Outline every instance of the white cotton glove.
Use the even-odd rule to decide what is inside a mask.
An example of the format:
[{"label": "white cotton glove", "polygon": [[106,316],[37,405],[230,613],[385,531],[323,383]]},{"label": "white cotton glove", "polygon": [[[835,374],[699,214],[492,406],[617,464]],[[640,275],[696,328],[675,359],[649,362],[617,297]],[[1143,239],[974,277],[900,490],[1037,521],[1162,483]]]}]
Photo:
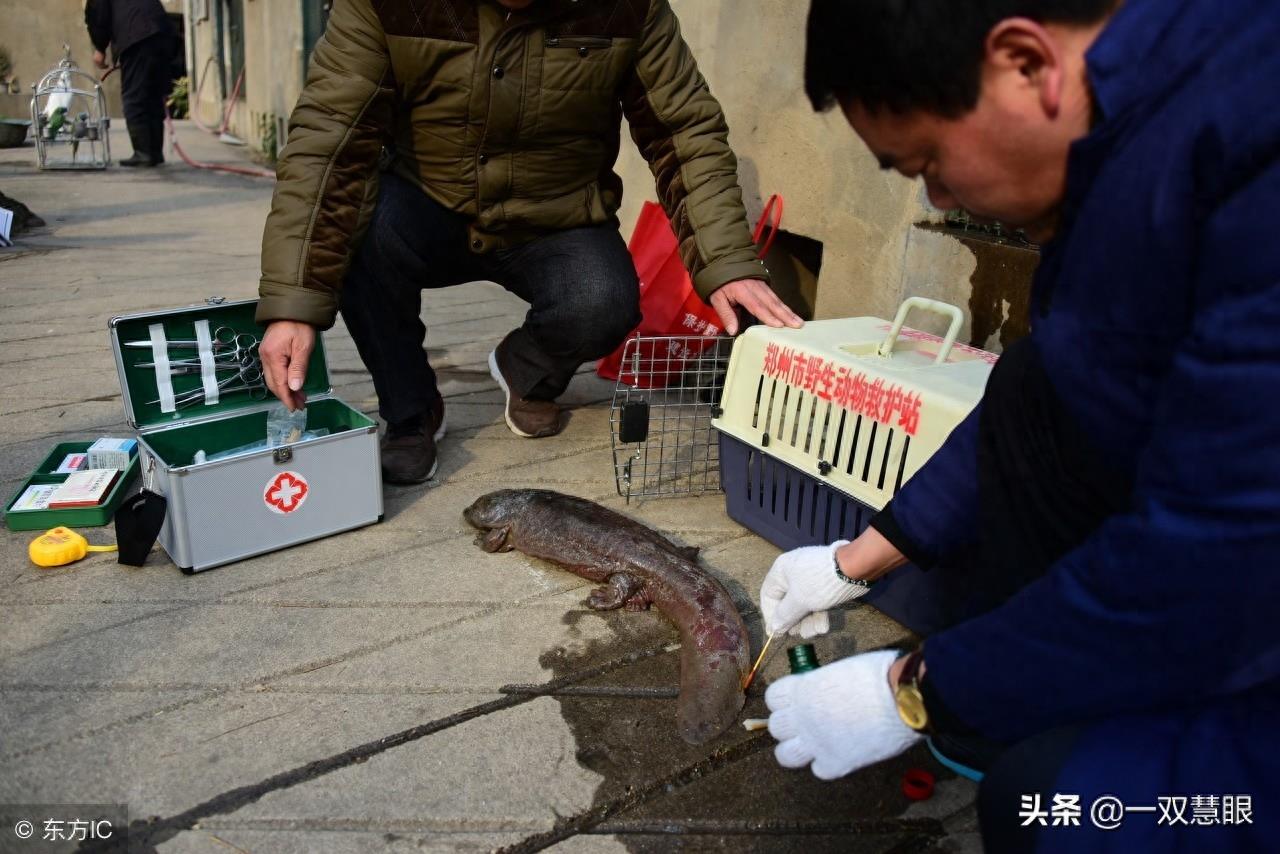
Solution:
[{"label": "white cotton glove", "polygon": [[798,548],[778,556],[762,583],[760,595],[761,608],[766,634],[785,632],[807,638],[826,633],[831,628],[827,610],[851,601],[866,593],[868,588],[841,580],[835,576],[835,550],[847,544],[848,540],[839,540],[829,545]]},{"label": "white cotton glove", "polygon": [[812,763],[811,770],[818,779],[833,780],[864,767],[902,753],[923,737],[901,721],[888,682],[888,671],[899,654],[891,649],[846,658],[804,674],[783,677],[770,685],[764,697],[771,712],[768,730],[779,742],[774,752],[780,766],[797,769]]}]

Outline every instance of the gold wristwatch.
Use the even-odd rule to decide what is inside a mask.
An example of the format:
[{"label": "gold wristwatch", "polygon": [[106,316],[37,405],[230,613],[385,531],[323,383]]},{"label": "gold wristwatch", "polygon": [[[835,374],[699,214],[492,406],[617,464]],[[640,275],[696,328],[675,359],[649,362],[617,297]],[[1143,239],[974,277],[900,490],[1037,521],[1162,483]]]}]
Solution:
[{"label": "gold wristwatch", "polygon": [[895,693],[895,704],[900,717],[907,726],[922,733],[928,729],[929,721],[920,684],[919,671],[923,658],[922,650],[916,650],[907,656]]}]

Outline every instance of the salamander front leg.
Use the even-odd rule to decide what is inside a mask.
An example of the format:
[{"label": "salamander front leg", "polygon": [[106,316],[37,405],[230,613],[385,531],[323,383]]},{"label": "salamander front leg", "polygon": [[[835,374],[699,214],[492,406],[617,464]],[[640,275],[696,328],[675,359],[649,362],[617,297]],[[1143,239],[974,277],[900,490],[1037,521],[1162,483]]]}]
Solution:
[{"label": "salamander front leg", "polygon": [[609,576],[606,586],[594,589],[587,601],[588,607],[597,610],[612,610],[621,607],[636,595],[641,586],[640,580],[626,573],[618,572]]}]

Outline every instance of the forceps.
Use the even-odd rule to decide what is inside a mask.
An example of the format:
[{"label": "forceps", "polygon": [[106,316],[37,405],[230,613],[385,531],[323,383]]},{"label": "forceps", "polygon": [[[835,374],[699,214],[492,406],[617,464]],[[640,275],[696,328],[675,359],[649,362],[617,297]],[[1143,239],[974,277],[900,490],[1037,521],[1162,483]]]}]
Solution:
[{"label": "forceps", "polygon": [[[260,366],[256,343],[248,350],[232,352],[214,356],[212,369],[218,372],[239,371]],[[197,359],[186,359],[170,360],[169,365],[171,375],[200,374],[203,368],[202,362]],[[156,363],[152,361],[135,363],[135,367],[144,368],[156,368]]]},{"label": "forceps", "polygon": [[[248,333],[238,333],[235,329],[223,326],[214,330],[211,340],[212,349],[216,351],[229,349],[237,355],[247,351],[256,352],[260,341],[258,337]],[[190,349],[199,347],[199,341],[192,339],[174,339],[166,341],[166,346],[172,348],[183,348]],[[152,349],[152,342],[148,340],[136,340],[123,343],[123,347]]]},{"label": "forceps", "polygon": [[[241,366],[235,374],[219,382],[217,386],[220,394],[246,392],[255,400],[265,400],[268,392],[261,369],[255,366]],[[205,399],[204,387],[198,387],[189,391],[174,396],[175,408],[184,408]],[[161,402],[157,398],[146,405],[155,405]]]}]

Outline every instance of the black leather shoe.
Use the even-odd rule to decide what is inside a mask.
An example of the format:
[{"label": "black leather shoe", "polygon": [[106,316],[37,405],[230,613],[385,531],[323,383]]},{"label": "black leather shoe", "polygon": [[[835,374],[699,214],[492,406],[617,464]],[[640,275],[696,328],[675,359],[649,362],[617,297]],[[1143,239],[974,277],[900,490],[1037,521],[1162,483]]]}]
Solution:
[{"label": "black leather shoe", "polygon": [[438,458],[436,442],[444,437],[446,430],[443,399],[438,397],[437,402],[425,416],[419,416],[402,423],[389,425],[381,444],[381,464],[384,483],[400,485],[418,484],[428,480],[435,475],[438,469]]},{"label": "black leather shoe", "polygon": [[416,429],[400,428],[388,431],[381,444],[381,464],[384,483],[404,485],[421,483],[434,476],[438,468],[437,450],[434,439],[426,433],[425,426],[419,424]]},{"label": "black leather shoe", "polygon": [[129,158],[121,159],[118,165],[126,167],[152,167],[157,165],[150,156],[136,150]]},{"label": "black leather shoe", "polygon": [[126,167],[151,167],[156,165],[151,152],[151,130],[149,126],[143,126],[135,123],[127,126],[128,133],[133,149],[133,154],[128,158],[119,160],[120,165]]}]

